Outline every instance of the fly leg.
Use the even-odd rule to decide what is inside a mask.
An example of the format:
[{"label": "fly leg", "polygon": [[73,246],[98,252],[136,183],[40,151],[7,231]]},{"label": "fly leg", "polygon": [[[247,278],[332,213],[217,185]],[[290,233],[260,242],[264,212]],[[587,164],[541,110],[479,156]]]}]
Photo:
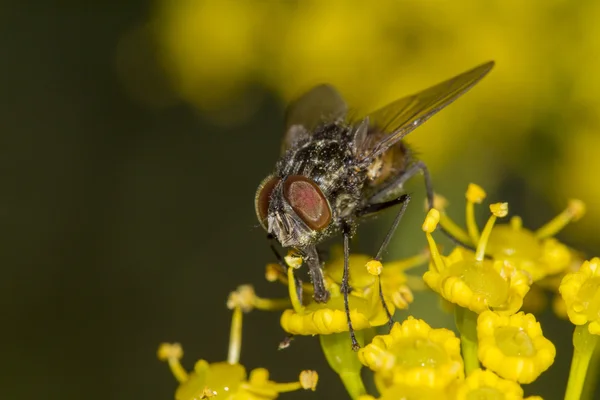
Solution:
[{"label": "fly leg", "polygon": [[307,264],[313,285],[314,291],[313,297],[317,303],[326,303],[330,297],[330,293],[325,287],[324,278],[322,269],[316,246],[309,246],[302,249],[301,250],[303,261]]},{"label": "fly leg", "polygon": [[[384,253],[392,238],[407,208],[411,198],[407,193],[398,198],[387,202],[372,204],[359,211],[359,215],[365,215],[377,212],[401,203],[401,207],[383,241],[374,259],[377,261],[381,261]],[[382,289],[381,280],[378,276],[379,296],[385,311],[388,318],[388,324],[391,329],[393,323],[393,316],[390,312],[385,301]]]},{"label": "fly leg", "polygon": [[[396,192],[401,187],[410,179],[418,173],[420,172],[423,174],[426,192],[428,210],[433,209],[434,193],[430,174],[426,165],[423,161],[417,161],[409,166],[403,173],[398,176],[396,180],[374,195],[368,203],[385,204],[387,203],[383,200],[390,197],[392,193]],[[465,243],[455,237],[438,224],[438,229],[457,245],[473,251],[476,249],[471,245]]]},{"label": "fly leg", "polygon": [[355,335],[355,332],[353,328],[350,313],[348,297],[350,289],[349,284],[349,259],[350,253],[349,244],[351,232],[351,228],[348,224],[344,223],[343,228],[344,254],[344,265],[342,283],[340,289],[343,294],[345,311],[351,340],[352,350],[357,352],[360,347]]}]

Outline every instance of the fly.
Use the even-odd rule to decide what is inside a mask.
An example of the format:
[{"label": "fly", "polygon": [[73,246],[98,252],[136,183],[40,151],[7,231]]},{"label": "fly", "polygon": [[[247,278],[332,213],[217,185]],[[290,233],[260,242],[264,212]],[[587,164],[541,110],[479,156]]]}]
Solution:
[{"label": "fly", "polygon": [[[429,208],[433,205],[433,187],[426,164],[415,158],[404,141],[404,137],[477,84],[495,65],[491,61],[413,95],[401,98],[370,114],[355,119],[349,112],[345,102],[335,89],[328,85],[316,86],[288,106],[286,118],[287,125],[280,158],[276,164],[274,172],[262,181],[255,195],[255,207],[258,219],[270,237],[276,239],[281,246],[296,249],[307,266],[314,288],[314,299],[318,302],[327,302],[330,294],[325,287],[321,263],[316,246],[328,237],[342,233],[344,246],[344,271],[341,289],[344,295],[345,307],[353,349],[360,347],[355,337],[348,305],[350,240],[362,218],[397,205],[401,206],[374,259],[380,261],[410,201],[410,196],[403,191],[404,183],[418,173],[423,174]],[[391,322],[392,318],[384,301],[384,306]],[[379,290],[382,301],[381,284]]]}]

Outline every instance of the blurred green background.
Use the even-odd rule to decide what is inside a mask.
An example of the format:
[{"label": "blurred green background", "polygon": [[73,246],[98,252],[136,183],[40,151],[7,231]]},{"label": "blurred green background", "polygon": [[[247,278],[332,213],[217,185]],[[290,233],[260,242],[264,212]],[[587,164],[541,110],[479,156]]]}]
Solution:
[{"label": "blurred green background", "polygon": [[[224,299],[238,284],[253,283],[261,296],[282,296],[286,290],[263,281],[264,265],[273,260],[253,211],[253,196],[259,182],[273,167],[279,149],[285,103],[317,82],[336,84],[354,108],[368,110],[452,76],[492,58],[498,66],[473,91],[412,134],[409,139],[431,168],[436,189],[450,200],[449,214],[462,222],[465,186],[472,181],[484,186],[493,201],[509,201],[512,212],[523,216],[526,227],[537,228],[565,207],[568,198],[580,198],[589,205],[586,217],[560,234],[561,240],[598,256],[600,141],[600,2],[537,0],[521,1],[228,1],[180,0],[38,4],[5,0],[0,6],[2,57],[0,80],[3,106],[0,110],[0,163],[2,167],[0,295],[4,360],[1,366],[0,394],[5,399],[172,399],[175,383],[166,366],[155,358],[160,341],[181,341],[185,350],[184,363],[188,368],[198,359],[225,360],[230,317]],[[249,368],[268,367],[276,381],[294,380],[301,369],[316,368],[321,375],[319,392],[291,394],[285,398],[343,398],[343,387],[327,368],[314,338],[300,338],[285,352],[275,350],[283,335],[276,314],[257,312],[245,316],[242,362]],[[570,357],[571,326],[547,313],[542,319],[543,328],[559,349],[556,364],[526,391],[557,400],[564,390]],[[408,187],[416,196],[389,256],[415,255],[426,243],[419,226],[424,217],[421,181]],[[384,233],[387,215],[361,230],[357,249],[373,253]],[[413,312],[434,324],[450,320],[440,314],[435,302],[419,293]]]}]

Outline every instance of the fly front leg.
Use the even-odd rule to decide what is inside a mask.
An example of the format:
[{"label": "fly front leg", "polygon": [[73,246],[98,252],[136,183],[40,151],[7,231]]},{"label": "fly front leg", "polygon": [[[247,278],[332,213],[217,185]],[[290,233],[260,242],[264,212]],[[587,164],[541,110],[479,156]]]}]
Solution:
[{"label": "fly front leg", "polygon": [[314,292],[313,296],[316,302],[321,303],[326,303],[330,297],[330,293],[325,287],[323,272],[319,256],[317,251],[316,246],[311,246],[301,249],[303,260],[309,268],[309,273],[313,284]]},{"label": "fly front leg", "polygon": [[352,324],[348,297],[350,290],[349,282],[350,274],[349,268],[350,248],[350,237],[352,233],[352,229],[348,223],[344,223],[343,226],[344,259],[344,265],[342,283],[340,289],[344,298],[344,305],[351,342],[352,351],[359,351],[360,346],[356,338],[355,332]]}]

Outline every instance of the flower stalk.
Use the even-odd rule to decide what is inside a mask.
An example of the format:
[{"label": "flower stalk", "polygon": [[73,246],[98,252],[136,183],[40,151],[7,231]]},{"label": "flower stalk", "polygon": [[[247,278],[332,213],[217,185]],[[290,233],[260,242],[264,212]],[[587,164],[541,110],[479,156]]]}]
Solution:
[{"label": "flower stalk", "polygon": [[585,381],[581,399],[586,400],[592,400],[594,395],[598,379],[598,375],[600,372],[600,347],[596,346],[590,361],[588,369],[587,376]]},{"label": "flower stalk", "polygon": [[461,345],[461,350],[465,366],[465,372],[467,376],[479,368],[477,333],[477,314],[470,310],[462,307],[455,307],[455,323],[460,333]]},{"label": "flower stalk", "polygon": [[[367,394],[366,389],[361,376],[362,365],[359,360],[356,352],[351,349],[351,343],[350,336],[344,332],[327,335],[319,335],[321,347],[330,367],[338,374],[347,391],[352,399],[357,399],[361,396]],[[361,346],[364,346],[364,338],[363,331],[355,331],[356,338]]]},{"label": "flower stalk", "polygon": [[573,337],[574,352],[565,396],[565,400],[580,400],[588,370],[589,365],[595,349],[599,337],[589,332],[588,324],[575,326]]}]

